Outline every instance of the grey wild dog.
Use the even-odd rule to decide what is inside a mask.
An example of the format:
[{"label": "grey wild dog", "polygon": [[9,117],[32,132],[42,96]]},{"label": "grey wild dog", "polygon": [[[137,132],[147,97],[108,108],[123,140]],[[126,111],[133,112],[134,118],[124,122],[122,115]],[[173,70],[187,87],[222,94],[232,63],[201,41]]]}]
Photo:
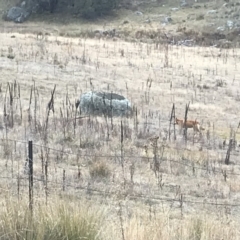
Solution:
[{"label": "grey wild dog", "polygon": [[195,120],[196,121],[191,120],[187,120],[185,123],[185,120],[181,119],[178,119],[176,116],[175,123],[175,124],[179,125],[181,130],[184,128],[193,128],[194,132],[199,132],[200,134],[202,130],[205,130],[205,128],[203,128],[199,122]]}]

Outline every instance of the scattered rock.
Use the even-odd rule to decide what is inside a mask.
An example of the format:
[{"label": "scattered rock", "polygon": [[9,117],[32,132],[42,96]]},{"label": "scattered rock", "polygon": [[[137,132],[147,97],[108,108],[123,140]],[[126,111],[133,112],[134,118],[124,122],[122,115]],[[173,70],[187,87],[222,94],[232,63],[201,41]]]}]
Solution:
[{"label": "scattered rock", "polygon": [[229,3],[225,3],[221,6],[224,8],[225,7],[226,8],[230,6],[230,4]]},{"label": "scattered rock", "polygon": [[23,1],[16,6],[12,7],[7,11],[3,14],[3,19],[6,21],[13,21],[17,23],[21,23],[27,20],[28,17],[33,13],[37,13],[42,12],[48,10],[52,13],[56,8],[58,3],[58,0],[38,0],[36,1]]},{"label": "scattered rock", "polygon": [[21,8],[25,8],[26,6],[26,2],[24,0],[20,5]]},{"label": "scattered rock", "polygon": [[169,23],[172,22],[172,18],[168,16],[166,18],[165,16],[165,21]]},{"label": "scattered rock", "polygon": [[111,115],[114,116],[130,116],[132,111],[131,104],[128,99],[127,99],[121,95],[115,93],[103,92],[95,92],[91,91],[81,95],[80,99],[80,103],[81,113],[85,114],[98,115],[104,115],[110,117]]},{"label": "scattered rock", "polygon": [[165,16],[161,22],[164,24],[165,24],[169,23],[173,21],[171,17],[169,16]]},{"label": "scattered rock", "polygon": [[194,39],[190,39],[175,41],[174,39],[168,43],[171,43],[169,44],[180,46],[189,46],[187,47],[193,46],[197,43],[196,42]]},{"label": "scattered rock", "polygon": [[30,12],[26,11],[24,8],[18,7],[13,7],[11,8],[4,14],[3,19],[7,21],[13,21],[17,23],[21,23],[25,21],[30,15]]},{"label": "scattered rock", "polygon": [[138,15],[143,15],[143,13],[139,11],[136,11],[135,14]]},{"label": "scattered rock", "polygon": [[171,8],[171,11],[178,11],[180,9],[178,8]]},{"label": "scattered rock", "polygon": [[217,26],[217,31],[225,31],[225,27],[223,26],[219,26],[218,28]]},{"label": "scattered rock", "polygon": [[143,22],[147,23],[151,23],[151,20],[148,18]]},{"label": "scattered rock", "polygon": [[180,7],[183,8],[192,8],[193,4],[193,2],[192,1],[188,2],[190,1],[186,2],[186,0],[180,0]]},{"label": "scattered rock", "polygon": [[228,28],[231,29],[232,29],[234,25],[233,21],[229,20],[228,19],[227,24]]},{"label": "scattered rock", "polygon": [[209,14],[214,14],[218,13],[217,10],[210,10],[206,13]]}]

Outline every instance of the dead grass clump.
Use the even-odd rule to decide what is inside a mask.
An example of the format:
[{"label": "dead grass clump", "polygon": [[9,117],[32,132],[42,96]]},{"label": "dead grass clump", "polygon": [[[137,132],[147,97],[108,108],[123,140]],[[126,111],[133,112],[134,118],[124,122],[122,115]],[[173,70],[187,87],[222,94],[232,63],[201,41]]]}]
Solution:
[{"label": "dead grass clump", "polygon": [[237,239],[236,233],[237,232],[233,230],[235,226],[230,226],[227,224],[222,223],[209,217],[207,219],[203,216],[193,216],[184,218],[180,220],[175,220],[163,215],[161,218],[149,220],[143,219],[139,220],[137,216],[133,218],[125,229],[126,239],[132,239],[147,240],[160,239],[171,240],[169,239],[199,240],[203,239],[207,240],[218,239]]},{"label": "dead grass clump", "polygon": [[196,16],[196,20],[199,21],[204,19],[204,14],[199,14]]},{"label": "dead grass clump", "polygon": [[1,156],[5,159],[7,159],[11,157],[12,151],[12,147],[8,141],[7,140],[7,139],[3,141],[3,145],[1,146],[3,146],[2,151],[3,149],[2,153],[3,155]]},{"label": "dead grass clump", "polygon": [[102,179],[100,178],[109,178],[111,174],[111,171],[109,167],[105,161],[100,161],[93,163],[91,166],[89,171],[90,173],[91,178],[95,178],[94,179],[98,178]]},{"label": "dead grass clump", "polygon": [[67,37],[80,38],[93,38],[97,35],[96,34],[92,29],[84,29],[78,30],[80,29],[75,30],[77,29],[71,29],[69,32],[69,29],[64,29],[64,28],[59,32],[59,36]]},{"label": "dead grass clump", "polygon": [[0,213],[1,220],[0,229],[0,235],[5,237],[3,239],[23,239],[30,240],[47,239],[51,240],[58,239],[86,239],[90,240],[97,239],[99,233],[98,220],[101,220],[97,216],[96,212],[93,213],[89,207],[83,207],[76,203],[72,204],[72,202],[63,200],[61,201],[52,199],[52,202],[47,205],[42,202],[34,205],[34,215],[32,215],[28,208],[27,201],[16,202],[12,198],[10,202],[8,198],[5,203],[3,203],[1,212]]},{"label": "dead grass clump", "polygon": [[12,47],[8,47],[8,53],[7,58],[12,59],[16,58],[15,57],[13,50],[13,48]]},{"label": "dead grass clump", "polygon": [[140,29],[135,32],[135,38],[138,39],[154,39],[163,40],[163,38],[166,42],[166,37],[163,32],[159,29],[148,29],[144,28],[146,29]]},{"label": "dead grass clump", "polygon": [[235,227],[229,228],[228,224],[225,224],[218,221],[209,217],[208,218],[196,216],[196,217],[187,218],[183,233],[184,234],[183,239],[207,239],[205,240],[225,238],[230,239],[236,239],[236,233],[233,229]]},{"label": "dead grass clump", "polygon": [[239,182],[235,180],[231,180],[230,185],[229,183],[230,187],[230,192],[237,193],[239,193],[240,191],[240,187]]},{"label": "dead grass clump", "polygon": [[90,149],[99,148],[101,146],[99,142],[94,142],[93,140],[85,139],[83,140],[82,141],[81,139],[80,148],[85,149]]}]

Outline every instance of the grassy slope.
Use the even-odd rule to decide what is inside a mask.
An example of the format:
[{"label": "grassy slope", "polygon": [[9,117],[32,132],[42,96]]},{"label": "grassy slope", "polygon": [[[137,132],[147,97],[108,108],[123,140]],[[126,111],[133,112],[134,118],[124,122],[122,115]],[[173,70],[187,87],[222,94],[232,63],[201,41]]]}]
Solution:
[{"label": "grassy slope", "polygon": [[[56,83],[55,113],[50,115],[47,144],[52,148],[62,150],[68,155],[34,146],[34,197],[34,206],[36,210],[38,239],[48,230],[55,234],[55,229],[70,236],[70,232],[79,231],[75,223],[82,220],[80,212],[88,219],[88,214],[82,210],[78,203],[91,210],[102,209],[101,217],[97,215],[102,227],[97,226],[103,239],[239,239],[239,207],[233,207],[191,203],[196,202],[232,203],[239,204],[239,175],[231,174],[240,174],[238,164],[238,148],[233,153],[230,166],[222,165],[226,150],[219,148],[224,138],[229,136],[231,125],[235,130],[238,124],[239,100],[239,84],[238,61],[240,54],[238,50],[221,50],[213,48],[194,48],[165,46],[135,42],[130,43],[119,40],[71,38],[55,36],[57,32],[79,31],[79,27],[76,23],[63,26],[54,24],[50,26],[36,21],[17,26],[11,23],[2,23],[0,64],[2,89],[0,112],[4,111],[4,102],[10,115],[9,97],[5,98],[7,83],[16,80],[21,89],[21,101],[23,121],[19,120],[19,101],[14,98],[14,127],[1,132],[1,138],[24,140],[33,139],[35,144],[43,145],[43,129],[46,119],[46,107],[49,100],[51,91]],[[124,176],[119,157],[108,157],[120,154],[120,119],[114,119],[109,141],[107,141],[107,126],[111,126],[110,119],[107,123],[101,118],[91,118],[90,122],[84,120],[79,122],[74,133],[72,121],[66,124],[67,115],[73,116],[73,111],[64,103],[67,96],[73,105],[75,100],[82,93],[93,88],[97,90],[111,90],[127,96],[138,108],[138,131],[132,120],[123,121],[126,131],[123,148],[125,153]],[[2,171],[1,192],[3,206],[2,210],[1,235],[17,231],[17,227],[22,225],[31,230],[31,226],[26,224],[25,220],[20,218],[17,226],[15,219],[25,213],[24,200],[27,196],[27,180],[20,180],[20,204],[23,208],[15,209],[10,203],[16,201],[17,187],[17,179],[27,177],[23,171],[26,157],[25,144],[4,140],[1,146],[1,167]],[[179,133],[175,142],[163,142],[169,124],[169,120],[172,104],[175,103],[177,116],[184,117],[185,105],[190,101],[189,118],[197,119],[203,123],[206,129],[201,139],[197,135],[193,146],[192,141],[192,133],[189,129],[189,141],[187,147]],[[165,146],[158,180],[150,168],[153,152],[148,137],[160,135],[159,146]],[[48,161],[48,197],[49,207],[44,205],[46,201],[42,170],[42,160]],[[30,108],[32,120],[28,122],[28,113],[30,94],[34,79],[38,91]],[[94,179],[89,175],[93,171],[101,173],[100,165],[111,173],[107,178]],[[64,195],[63,202],[67,213],[59,222],[59,197]],[[47,31],[51,36],[46,36],[42,39],[35,34],[17,34],[18,31],[33,32]],[[104,27],[103,21],[91,25],[93,29]],[[71,217],[76,221],[67,229],[63,229]],[[66,170],[66,187],[63,193],[63,169]],[[6,128],[8,121],[1,116],[2,126]],[[227,170],[227,182],[223,179],[222,170]],[[152,86],[148,88],[147,81],[152,78]],[[49,222],[50,230],[45,226],[46,218]],[[162,157],[162,147],[156,153]],[[78,169],[82,175],[78,179]],[[14,59],[7,58],[13,54]],[[77,213],[72,215],[68,211]],[[36,108],[36,121],[34,116]],[[166,201],[160,199],[173,199]]]},{"label": "grassy slope", "polygon": [[[167,33],[171,40],[173,36],[176,40],[189,39],[193,38],[200,43],[203,39],[203,44],[215,44],[212,40],[212,34],[217,32],[217,27],[221,26],[225,26],[228,19],[236,21],[231,14],[227,15],[228,12],[237,12],[238,6],[223,7],[224,1],[201,1],[198,3],[191,1],[193,8],[179,8],[179,1],[163,1],[161,4],[153,2],[143,3],[132,9],[121,9],[114,11],[112,15],[100,18],[90,22],[82,19],[77,15],[71,14],[73,10],[69,7],[63,6],[64,10],[58,9],[55,14],[45,13],[39,16],[33,15],[29,21],[21,25],[17,25],[18,31],[27,32],[36,32],[40,31],[49,34],[59,34],[63,36],[69,36],[76,37],[85,35],[90,36],[95,36],[91,31],[98,30],[106,30],[115,28],[119,34],[120,37],[129,41],[135,41],[136,31],[143,31],[142,41],[154,42],[158,41],[165,37],[163,32]],[[14,1],[10,2],[4,1],[0,4],[0,9],[7,9],[12,5]],[[170,16],[173,21],[167,25],[163,24],[165,16]],[[215,14],[208,14],[207,11],[217,9],[219,13]],[[13,27],[13,25],[1,22],[1,25],[7,27]],[[137,15],[135,10],[137,10],[143,13],[142,15]],[[170,9],[178,7],[179,11],[174,11]],[[150,39],[151,35],[157,36],[155,38]],[[129,22],[126,24],[122,24],[127,21]],[[224,34],[229,31],[225,30]]]}]

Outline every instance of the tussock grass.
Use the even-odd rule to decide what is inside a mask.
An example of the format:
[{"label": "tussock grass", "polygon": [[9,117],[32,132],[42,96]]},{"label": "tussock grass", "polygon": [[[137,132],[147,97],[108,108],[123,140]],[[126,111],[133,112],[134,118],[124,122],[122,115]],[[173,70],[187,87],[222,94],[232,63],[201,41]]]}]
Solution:
[{"label": "tussock grass", "polygon": [[2,202],[2,208],[0,212],[0,233],[1,239],[24,239],[28,240],[53,239],[59,240],[68,239],[86,239],[91,240],[96,239],[100,239],[99,235],[101,223],[101,214],[86,203],[75,202],[56,198],[51,199],[47,205],[41,200],[34,204],[34,209],[32,214],[29,210],[28,205],[26,200],[17,201],[12,197],[5,199],[5,202]]},{"label": "tussock grass", "polygon": [[169,240],[173,240],[177,239],[182,240],[216,240],[221,238],[235,240],[237,236],[237,231],[235,223],[231,223],[230,225],[225,225],[220,221],[211,217],[200,214],[197,216],[192,216],[177,220],[172,221],[170,215],[166,214],[166,215],[157,216],[153,219],[151,221],[142,219],[141,220],[135,216],[129,223],[125,228],[126,238],[128,240],[136,239],[145,240],[159,240],[163,239]]},{"label": "tussock grass", "polygon": [[91,178],[95,179],[97,179],[95,178],[100,179],[104,178],[105,179],[110,177],[111,173],[110,167],[109,166],[105,161],[101,160],[102,161],[98,161],[91,164],[89,172],[91,177]]},{"label": "tussock grass", "polygon": [[[11,23],[5,23],[13,29],[1,34],[0,65],[1,70],[0,97],[1,122],[0,127],[0,164],[1,180],[0,239],[102,239],[106,240],[167,239],[195,240],[200,239],[239,239],[240,234],[236,227],[239,223],[239,202],[239,146],[232,150],[229,165],[224,165],[224,160],[228,146],[220,147],[225,137],[230,138],[230,128],[236,131],[238,124],[239,100],[238,65],[240,54],[238,49],[223,49],[161,45],[163,30],[158,26],[141,22],[145,16],[140,19],[134,15],[139,24],[135,24],[131,18],[126,18],[129,22],[118,28],[121,35],[117,40],[104,38],[94,39],[93,33],[95,29],[108,30],[113,28],[112,22],[105,25],[104,21],[79,27],[76,23],[62,26],[45,22],[25,23],[17,28]],[[125,96],[137,107],[133,117],[125,119],[89,116],[88,118],[74,120],[80,113],[75,104],[81,93],[90,90],[112,91]],[[173,139],[173,124],[169,132],[170,113],[174,102],[177,117],[183,118],[186,104],[190,102],[188,119],[196,119],[203,124],[205,130],[202,135],[193,137],[192,129],[188,130],[187,143],[176,127],[176,140]],[[30,138],[34,142],[34,198],[33,215],[29,214],[27,197],[28,191],[27,158],[27,142]],[[158,144],[154,147],[150,140],[154,135],[159,137]],[[190,29],[184,30],[184,23],[179,30],[181,34],[191,34]],[[53,105],[48,103],[56,83]],[[148,44],[141,42],[141,38],[150,39]],[[20,32],[33,32],[33,34],[18,34]],[[9,192],[9,196],[4,196],[3,191]],[[125,35],[129,42],[122,41]],[[234,133],[238,141],[239,133]]]}]

